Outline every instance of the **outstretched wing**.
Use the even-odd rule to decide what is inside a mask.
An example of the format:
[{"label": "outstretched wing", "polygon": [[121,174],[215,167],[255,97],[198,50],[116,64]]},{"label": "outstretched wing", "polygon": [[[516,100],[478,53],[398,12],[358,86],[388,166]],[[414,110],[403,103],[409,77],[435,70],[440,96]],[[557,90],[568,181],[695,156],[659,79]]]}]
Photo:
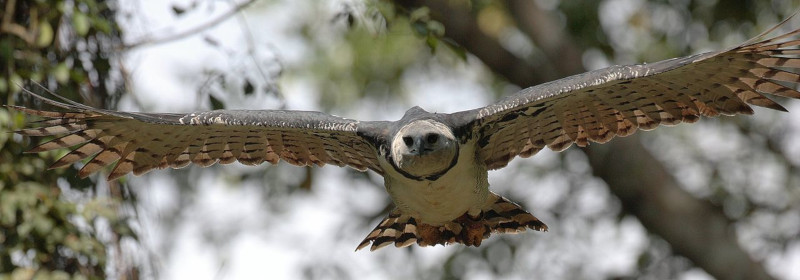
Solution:
[{"label": "outstretched wing", "polygon": [[59,136],[34,148],[29,152],[38,152],[73,147],[72,151],[55,162],[50,168],[62,167],[84,159],[91,158],[78,173],[83,178],[107,166],[114,166],[108,178],[112,180],[131,172],[138,175],[157,168],[180,168],[192,163],[205,167],[216,163],[227,164],[236,161],[249,165],[255,165],[266,162],[274,164],[282,160],[298,166],[333,164],[339,166],[349,166],[361,171],[370,169],[382,174],[374,143],[380,137],[380,122],[361,122],[337,117],[318,112],[267,110],[258,111],[240,110],[219,110],[186,114],[166,114],[121,112],[92,108],[78,103],[64,104],[30,93],[48,103],[63,108],[66,112],[43,111],[14,106],[9,106],[25,113],[45,117],[40,127],[21,130],[16,133],[28,136]]},{"label": "outstretched wing", "polygon": [[660,124],[667,125],[696,122],[701,115],[711,117],[719,115],[752,114],[751,105],[786,111],[783,107],[763,95],[767,94],[800,99],[800,93],[793,88],[800,80],[797,70],[800,66],[799,30],[758,42],[753,41],[776,29],[779,25],[740,46],[724,51],[706,53],[648,64],[610,67],[573,76],[525,89],[494,104],[483,108],[455,113],[453,117],[466,123],[466,130],[478,139],[479,157],[491,169],[502,168],[515,156],[528,157],[547,147],[555,151],[562,151],[574,143],[580,146],[587,146],[589,141],[604,143],[616,136],[628,136],[638,129],[651,130]]}]

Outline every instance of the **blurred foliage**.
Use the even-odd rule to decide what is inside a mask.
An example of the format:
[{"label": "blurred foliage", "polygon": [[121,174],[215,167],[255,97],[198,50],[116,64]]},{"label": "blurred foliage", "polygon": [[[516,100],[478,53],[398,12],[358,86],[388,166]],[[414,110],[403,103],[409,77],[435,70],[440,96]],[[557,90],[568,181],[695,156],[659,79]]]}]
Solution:
[{"label": "blurred foliage", "polygon": [[329,31],[329,27],[314,20],[300,21],[296,30],[306,41],[306,45],[313,48],[314,58],[289,70],[299,72],[314,71],[310,74],[318,78],[321,99],[319,103],[326,110],[334,109],[345,110],[363,98],[388,101],[402,100],[404,93],[402,82],[409,71],[417,71],[421,68],[427,68],[432,65],[462,63],[466,58],[466,52],[445,36],[442,24],[430,18],[428,10],[425,6],[409,12],[386,1],[365,1],[359,6],[344,5],[339,14],[330,19],[330,23],[340,28],[333,39],[329,36],[317,36],[323,28]]},{"label": "blurred foliage", "polygon": [[[789,252],[787,248],[800,238],[796,219],[799,208],[797,192],[800,170],[790,152],[796,149],[796,133],[790,133],[783,113],[758,110],[761,120],[745,117],[702,120],[703,128],[693,129],[683,126],[673,129],[662,128],[653,133],[642,133],[644,141],[671,172],[695,195],[707,200],[724,211],[743,240],[742,246],[762,261],[769,252]],[[734,46],[773,26],[796,11],[800,1],[616,1],[535,1],[560,20],[573,43],[588,51],[583,58],[600,58],[610,65],[649,62]],[[429,19],[430,9],[423,7],[408,11],[391,1],[375,0],[368,3],[361,13],[342,17],[349,28],[342,41],[336,41],[332,49],[329,40],[320,43],[309,31],[307,37],[319,50],[311,65],[323,85],[318,88],[325,96],[321,102],[323,106],[348,106],[350,100],[387,96],[391,93],[402,93],[402,81],[408,71],[428,71],[422,65],[461,62],[447,59],[448,53],[439,51],[429,40],[447,41],[446,30],[440,32],[437,22]],[[518,247],[523,246],[519,239],[489,239],[479,248],[459,249],[449,254],[443,266],[423,271],[425,266],[410,259],[415,274],[446,279],[465,277],[464,267],[480,267],[479,271],[491,271],[488,275],[518,275],[513,270],[504,269],[502,261],[515,262]],[[698,270],[692,263],[673,252],[668,243],[652,235],[647,248],[640,253],[637,271],[628,277],[662,279],[683,277],[687,271]],[[536,185],[551,175],[568,181],[566,196],[548,210],[559,218],[553,232],[565,232],[563,225],[576,216],[574,202],[592,176],[578,176],[568,168],[569,151],[558,155],[558,166],[546,172],[539,166],[518,171],[539,174],[537,179],[526,183]],[[474,0],[470,1],[443,1],[453,5],[466,5],[484,26],[500,39],[512,37],[516,27],[510,23],[504,1]],[[727,144],[736,148],[721,151],[712,145],[699,143],[699,135],[723,135]],[[581,265],[566,273],[566,278],[584,278],[588,269]],[[509,95],[507,82],[497,81],[497,95]],[[627,213],[614,208],[604,210],[605,214],[617,215],[617,224]],[[315,260],[307,269],[332,270]],[[352,93],[346,102],[334,100],[343,93]],[[529,41],[532,56],[538,55],[535,44]],[[590,224],[604,217],[585,217]],[[583,228],[589,233],[595,226],[588,225]],[[703,178],[700,186],[691,179]],[[499,256],[489,256],[494,251],[504,253]],[[534,267],[538,264],[526,263],[522,266]],[[781,118],[780,122],[763,121]],[[780,99],[782,103],[796,102]],[[570,262],[557,264],[566,267]],[[513,192],[508,196],[515,201]]]},{"label": "blurred foliage", "polygon": [[[22,153],[31,147],[19,136],[8,132],[23,128],[28,120],[22,113],[0,106],[0,279],[103,279],[119,272],[107,269],[112,257],[108,251],[123,237],[136,238],[128,225],[128,218],[120,213],[121,195],[116,195],[123,186],[113,183],[106,189],[94,185],[90,180],[78,179],[73,168],[46,171],[48,166],[66,151],[43,152],[39,156]],[[121,33],[114,19],[114,1],[90,0],[64,1],[60,0],[34,1],[2,0],[0,4],[0,66],[0,99],[4,100],[3,104],[16,104],[35,108],[42,106],[28,96],[20,93],[22,86],[41,92],[41,87],[32,85],[29,81],[57,90],[57,94],[73,99],[87,98],[81,102],[97,106],[107,105],[107,100],[122,90],[123,81],[115,48],[119,44]]]},{"label": "blurred foliage", "polygon": [[[312,10],[307,18],[297,18],[294,33],[299,34],[312,55],[295,65],[281,65],[280,59],[262,59],[263,47],[249,42],[246,50],[227,50],[211,37],[204,37],[206,44],[217,46],[235,62],[230,69],[208,70],[197,90],[210,109],[225,108],[231,96],[269,94],[283,98],[274,83],[286,68],[294,74],[311,71],[315,90],[321,95],[318,104],[324,111],[349,110],[370,100],[401,107],[409,74],[431,74],[442,69],[437,67],[471,63],[465,50],[450,41],[442,24],[432,19],[428,7],[406,10],[389,1],[372,0],[342,6],[340,13],[330,18],[320,18]],[[137,202],[124,184],[96,185],[88,180],[76,179],[75,169],[44,170],[66,151],[21,155],[28,148],[19,137],[7,132],[23,127],[23,115],[0,109],[0,279],[36,278],[114,278],[109,271],[122,275],[126,265],[111,260],[121,238],[137,238],[128,227],[130,217],[119,210]],[[114,1],[0,0],[4,12],[0,32],[0,97],[8,104],[41,105],[17,93],[25,80],[37,81],[65,96],[98,107],[114,104],[124,85],[124,75],[118,61],[121,32],[115,22]],[[591,170],[574,167],[586,161],[572,150],[553,156],[548,164],[516,166],[526,185],[561,188],[563,195],[549,206],[539,206],[552,221],[554,234],[525,239],[520,236],[491,238],[478,248],[460,247],[448,252],[442,264],[430,265],[412,255],[418,248],[400,249],[411,257],[401,262],[376,253],[375,259],[385,258],[385,271],[400,271],[422,278],[459,278],[478,269],[491,276],[562,269],[560,278],[582,278],[593,271],[567,252],[557,251],[591,239],[594,231],[607,232],[603,219],[613,219],[617,228],[626,214],[609,199],[603,198],[605,207],[596,213],[580,213],[580,198],[592,186]],[[621,45],[600,16],[602,7],[612,1],[555,1],[537,1],[560,19],[576,44],[585,49],[599,50],[599,56],[612,63],[652,61],[730,45],[708,45],[712,42],[739,43],[724,36],[756,33],[790,14],[799,1],[629,1],[646,4],[632,8],[634,12],[625,19],[638,41],[632,46]],[[700,166],[709,173],[706,193],[692,192],[719,205],[745,206],[743,211],[730,211],[732,219],[747,220],[766,210],[785,214],[797,209],[790,202],[770,207],[771,199],[752,199],[757,196],[745,190],[746,183],[732,184],[725,179],[730,170],[759,169],[751,164],[734,168],[724,163],[742,161],[763,150],[779,158],[783,137],[764,126],[746,120],[736,126],[749,136],[758,151],[719,159],[695,151],[687,157],[694,165],[663,159],[680,174],[679,166]],[[256,190],[264,202],[263,220],[281,222],[271,216],[292,207],[287,195],[298,191],[295,186],[310,185],[311,175],[297,176],[297,167],[279,166],[220,172],[224,181]],[[638,270],[628,277],[677,278],[694,266],[674,254],[663,240],[651,238],[649,246],[640,254]],[[175,228],[191,209],[199,181],[211,178],[213,171],[190,168],[170,172],[180,189],[178,199],[171,209],[160,213],[160,228]],[[502,0],[449,1],[467,5],[497,37],[509,36],[514,27]],[[353,277],[344,266],[353,264],[320,258],[329,254],[314,254],[304,271],[307,278]],[[230,221],[222,226],[210,222],[204,228],[208,246],[225,246],[243,226]],[[347,223],[336,236],[352,231],[361,237],[384,212],[362,214],[352,209],[339,209],[360,217],[359,229]],[[672,151],[687,147],[699,149],[688,131],[671,130],[670,143],[662,143]],[[492,182],[512,199],[524,202],[533,196],[515,182]],[[196,0],[187,7],[172,5],[176,17],[191,13],[205,2]],[[380,189],[380,181],[364,173],[351,172],[351,179],[368,182]],[[775,244],[784,244],[796,235],[768,231]],[[708,34],[704,41],[691,38],[687,24],[698,24],[694,28]],[[498,78],[493,89],[501,96],[514,88]],[[552,255],[548,262],[526,262],[529,254]],[[652,15],[676,15],[668,25],[658,23]],[[577,222],[583,241],[568,233]],[[253,56],[256,66],[237,63]],[[773,228],[773,224],[761,222],[762,228]],[[799,174],[795,167],[787,174]],[[743,203],[725,202],[745,199]],[[739,189],[724,188],[735,184]]]}]

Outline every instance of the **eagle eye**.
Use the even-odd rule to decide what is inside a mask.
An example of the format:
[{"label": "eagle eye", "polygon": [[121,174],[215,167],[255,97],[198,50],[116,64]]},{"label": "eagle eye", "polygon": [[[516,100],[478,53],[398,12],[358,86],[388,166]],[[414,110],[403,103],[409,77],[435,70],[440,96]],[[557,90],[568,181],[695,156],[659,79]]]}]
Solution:
[{"label": "eagle eye", "polygon": [[405,136],[401,138],[407,147],[411,147],[413,145],[413,141],[412,137],[408,136]]},{"label": "eagle eye", "polygon": [[426,135],[426,140],[429,144],[433,144],[437,142],[439,138],[439,135],[437,134],[431,133]]}]

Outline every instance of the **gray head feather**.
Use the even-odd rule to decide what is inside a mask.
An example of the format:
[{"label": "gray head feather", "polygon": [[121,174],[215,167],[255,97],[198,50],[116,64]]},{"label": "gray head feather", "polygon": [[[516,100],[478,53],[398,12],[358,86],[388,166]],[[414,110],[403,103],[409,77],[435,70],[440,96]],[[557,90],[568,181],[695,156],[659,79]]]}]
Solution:
[{"label": "gray head feather", "polygon": [[407,173],[416,177],[425,177],[443,172],[449,168],[454,159],[457,155],[458,147],[458,143],[451,129],[447,126],[437,121],[428,119],[414,121],[404,126],[397,132],[392,140],[391,147],[392,158],[396,166]]}]

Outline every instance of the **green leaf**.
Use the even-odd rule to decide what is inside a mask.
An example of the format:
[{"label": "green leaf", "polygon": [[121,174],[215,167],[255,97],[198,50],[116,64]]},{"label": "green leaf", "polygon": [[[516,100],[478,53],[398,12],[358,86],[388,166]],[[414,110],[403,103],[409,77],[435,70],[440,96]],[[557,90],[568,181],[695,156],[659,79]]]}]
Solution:
[{"label": "green leaf", "polygon": [[172,10],[174,14],[179,16],[186,12],[186,9],[182,7],[176,6],[178,5],[173,4],[171,7]]},{"label": "green leaf", "polygon": [[78,35],[82,36],[82,37],[87,35],[90,27],[90,22],[88,17],[84,14],[76,11],[73,15],[72,19],[73,27]]},{"label": "green leaf", "polygon": [[427,22],[427,30],[435,36],[440,37],[444,36],[445,32],[445,28],[443,24],[440,22],[433,20],[431,20]]},{"label": "green leaf", "polygon": [[118,213],[114,208],[113,203],[108,199],[97,198],[88,202],[84,205],[83,214],[84,219],[88,220],[92,220],[98,217],[102,217],[112,221],[118,220]]},{"label": "green leaf", "polygon": [[69,234],[64,240],[63,245],[70,249],[71,249],[75,251],[81,251],[81,247],[80,241],[77,236],[73,235],[75,234]]},{"label": "green leaf", "polygon": [[411,25],[413,29],[418,36],[424,36],[422,37],[428,36],[429,32],[428,32],[427,24],[423,22],[417,21],[415,21],[411,23]]},{"label": "green leaf", "polygon": [[411,12],[409,16],[410,21],[414,22],[421,21],[426,21],[429,19],[430,9],[427,7],[422,7],[418,8]]},{"label": "green leaf", "polygon": [[92,26],[99,31],[105,34],[111,34],[112,30],[117,29],[113,27],[112,23],[107,20],[103,18],[96,17],[92,17],[94,18],[91,18]]},{"label": "green leaf", "polygon": [[40,47],[44,47],[49,46],[52,42],[54,35],[54,31],[50,23],[45,20],[41,20],[39,26],[38,35],[36,41],[36,46]]},{"label": "green leaf", "polygon": [[0,78],[0,93],[7,92],[8,90],[8,83],[6,79]]},{"label": "green leaf", "polygon": [[12,280],[23,279],[33,279],[33,278],[36,273],[36,271],[30,268],[25,268],[19,267],[21,268],[17,268],[12,272],[11,277]]},{"label": "green leaf", "polygon": [[211,104],[211,106],[213,110],[217,110],[224,109],[224,105],[223,102],[214,97],[213,95],[209,94],[209,100]]},{"label": "green leaf", "polygon": [[21,236],[23,236],[27,235],[32,231],[33,227],[34,226],[30,223],[28,222],[24,222],[20,224],[19,224],[16,229],[18,234]]},{"label": "green leaf", "polygon": [[20,91],[21,89],[21,85],[23,84],[23,80],[21,76],[20,76],[16,73],[12,73],[10,79],[11,93],[16,93]]},{"label": "green leaf", "polygon": [[396,16],[395,7],[391,3],[383,1],[380,1],[376,3],[371,3],[375,5],[375,9],[388,21],[389,21],[393,20]]},{"label": "green leaf", "polygon": [[444,42],[447,47],[452,51],[460,58],[464,61],[468,60],[467,59],[467,54],[466,50],[455,42],[448,38],[442,38],[441,41]]},{"label": "green leaf", "polygon": [[40,216],[33,220],[35,230],[40,234],[48,234],[52,230],[54,225],[53,221],[45,216]]},{"label": "green leaf", "polygon": [[53,271],[50,276],[50,279],[55,280],[69,280],[71,275],[63,271]]},{"label": "green leaf", "polygon": [[14,196],[9,195],[0,196],[0,224],[5,225],[11,225],[16,223],[16,216],[15,214],[17,209],[16,200]]},{"label": "green leaf", "polygon": [[435,36],[427,36],[426,41],[426,43],[430,49],[431,53],[434,53],[438,44],[438,40],[439,41]]},{"label": "green leaf", "polygon": [[52,73],[58,83],[63,84],[61,85],[66,84],[69,80],[69,74],[70,76],[68,65],[67,67],[66,63],[62,62],[57,65],[53,68]]},{"label": "green leaf", "polygon": [[130,227],[127,221],[122,220],[114,224],[114,231],[121,236],[124,236],[131,237],[136,240],[138,240],[138,236],[136,234]]},{"label": "green leaf", "polygon": [[254,93],[255,91],[255,89],[249,79],[245,79],[245,84],[243,89],[245,95],[250,95]]}]

